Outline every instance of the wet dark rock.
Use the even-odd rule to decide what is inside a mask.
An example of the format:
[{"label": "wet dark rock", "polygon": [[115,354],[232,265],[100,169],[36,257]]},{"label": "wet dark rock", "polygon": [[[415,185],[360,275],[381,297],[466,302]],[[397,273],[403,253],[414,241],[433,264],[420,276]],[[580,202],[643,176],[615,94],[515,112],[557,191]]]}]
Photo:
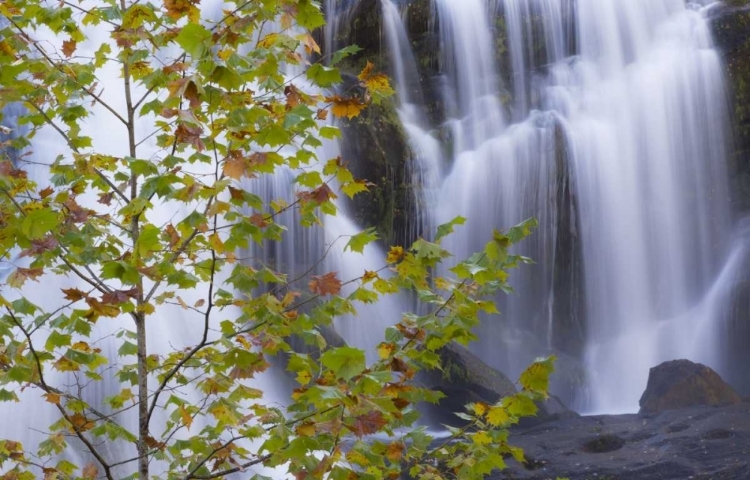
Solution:
[{"label": "wet dark rock", "polygon": [[710,13],[712,30],[716,47],[722,56],[730,90],[730,112],[733,116],[735,139],[735,147],[730,158],[730,176],[733,188],[733,200],[738,208],[744,211],[750,210],[750,2],[746,0],[731,0],[712,9]]},{"label": "wet dark rock", "polygon": [[[426,374],[424,383],[430,387],[445,394],[445,398],[441,400],[438,406],[429,409],[428,414],[435,422],[453,425],[462,424],[462,420],[455,416],[453,412],[464,412],[467,404],[479,402],[493,404],[502,398],[515,393],[516,389],[514,382],[501,372],[489,366],[478,357],[460,345],[451,344],[440,350],[441,370],[434,370]],[[577,416],[577,414],[568,409],[560,399],[551,395],[547,400],[536,403],[539,409],[536,416],[523,418],[519,424],[524,427],[530,427],[568,416]]]},{"label": "wet dark rock", "polygon": [[697,407],[663,412],[646,416],[635,414],[608,416],[592,416],[563,418],[530,428],[518,428],[511,431],[510,443],[524,449],[528,463],[523,465],[511,462],[507,470],[490,477],[500,479],[554,480],[559,477],[574,480],[735,480],[750,479],[750,402],[724,407]]},{"label": "wet dark rock", "polygon": [[711,406],[721,406],[742,403],[741,398],[733,388],[723,381],[717,373],[708,367],[686,360],[673,360],[650,369],[647,387],[640,400],[641,413],[651,413],[702,405]]},{"label": "wet dark rock", "polygon": [[340,124],[343,134],[341,145],[344,162],[348,162],[350,170],[356,178],[365,180],[373,184],[368,192],[361,193],[354,197],[352,213],[359,224],[368,227],[376,227],[380,237],[388,245],[403,245],[408,244],[404,236],[408,219],[414,217],[409,210],[410,200],[413,194],[407,179],[408,163],[412,157],[411,149],[398,117],[393,100],[388,100],[376,105],[371,105],[355,118],[342,120]]},{"label": "wet dark rock", "polygon": [[606,453],[615,451],[621,449],[625,444],[625,440],[616,435],[608,434],[597,436],[596,438],[586,441],[583,445],[583,451],[590,453]]}]

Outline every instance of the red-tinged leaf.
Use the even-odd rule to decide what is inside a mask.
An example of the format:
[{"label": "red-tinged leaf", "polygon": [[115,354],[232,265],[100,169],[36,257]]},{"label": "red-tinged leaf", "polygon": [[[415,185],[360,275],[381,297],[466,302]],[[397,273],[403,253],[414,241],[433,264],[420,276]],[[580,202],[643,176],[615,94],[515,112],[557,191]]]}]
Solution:
[{"label": "red-tinged leaf", "polygon": [[27,280],[38,281],[38,277],[42,276],[44,273],[43,269],[39,268],[28,269],[19,267],[7,279],[7,284],[15,288],[21,288]]},{"label": "red-tinged leaf", "polygon": [[354,422],[345,426],[354,433],[357,437],[361,438],[367,435],[373,434],[378,432],[387,424],[387,420],[381,412],[377,410],[373,410],[366,414],[358,416],[353,419]]},{"label": "red-tinged leaf", "polygon": [[72,56],[75,51],[77,47],[77,42],[71,39],[72,40],[69,40],[63,41],[62,47],[62,51],[65,56],[69,58]]},{"label": "red-tinged leaf", "polygon": [[205,150],[205,146],[201,138],[203,130],[200,126],[190,125],[183,123],[181,123],[175,131],[175,137],[178,142],[192,145],[196,150],[201,151]]},{"label": "red-tinged leaf", "polygon": [[269,224],[264,215],[257,213],[255,214],[254,214],[249,217],[249,221],[254,225],[260,228],[263,228],[268,226]]},{"label": "red-tinged leaf", "polygon": [[330,200],[336,199],[337,195],[332,191],[328,185],[324,183],[319,187],[311,192],[312,194],[312,198],[318,203],[324,203]]},{"label": "red-tinged leaf", "polygon": [[324,275],[318,276],[313,276],[311,281],[309,283],[309,288],[313,293],[321,295],[337,295],[341,290],[342,283],[336,276],[336,272],[331,272]]},{"label": "red-tinged leaf", "polygon": [[204,299],[200,299],[196,301],[194,305],[194,308],[198,308],[202,307],[205,303],[205,301]]},{"label": "red-tinged leaf", "polygon": [[243,201],[244,201],[245,197],[244,192],[243,190],[228,186],[231,197],[232,200]]},{"label": "red-tinged leaf", "polygon": [[64,294],[64,298],[68,300],[73,302],[78,301],[82,299],[87,298],[87,294],[84,292],[76,288],[72,288],[68,289],[62,289]]},{"label": "red-tinged leaf", "polygon": [[99,194],[98,204],[99,203],[108,206],[110,206],[115,193],[111,192],[107,192],[109,193],[105,193]]},{"label": "red-tinged leaf", "polygon": [[15,168],[12,162],[5,160],[7,161],[0,161],[0,176],[6,176],[18,179],[23,179],[28,177],[25,171]]},{"label": "red-tinged leaf", "polygon": [[59,246],[58,240],[52,235],[49,235],[41,239],[32,240],[32,246],[29,248],[24,250],[20,253],[20,257],[33,256],[39,255],[47,251],[53,250]]},{"label": "red-tinged leaf", "polygon": [[318,120],[326,120],[328,115],[328,110],[323,109],[319,109],[318,111],[317,109],[316,118]]},{"label": "red-tinged leaf", "polygon": [[138,297],[139,291],[138,287],[135,287],[129,290],[114,290],[110,292],[107,292],[102,295],[102,303],[105,304],[115,305],[127,302],[130,299],[134,299]]}]

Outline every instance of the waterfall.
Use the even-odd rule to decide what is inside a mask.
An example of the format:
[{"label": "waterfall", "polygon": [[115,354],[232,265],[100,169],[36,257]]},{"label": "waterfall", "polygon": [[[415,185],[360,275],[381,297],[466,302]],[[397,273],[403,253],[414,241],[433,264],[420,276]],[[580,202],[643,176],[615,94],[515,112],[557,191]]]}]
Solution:
[{"label": "waterfall", "polygon": [[[533,215],[539,219],[540,229],[520,249],[538,263],[514,276],[515,294],[502,300],[503,319],[484,322],[475,350],[488,362],[513,376],[535,355],[557,351],[581,359],[586,375],[568,398],[579,409],[590,411],[633,411],[645,386],[649,368],[669,358],[688,357],[722,369],[718,343],[706,344],[706,325],[716,325],[718,313],[709,305],[729,251],[730,217],[725,161],[729,128],[721,65],[700,7],[677,0],[435,0],[435,34],[440,35],[440,66],[433,75],[444,78],[439,95],[446,112],[440,125],[408,118],[410,141],[415,144],[433,128],[450,132],[452,155],[428,207],[440,222],[462,214],[470,219],[449,245],[458,256],[479,248],[493,228],[506,227]],[[386,28],[402,109],[415,110],[413,94],[404,90],[403,72],[416,67],[402,25]],[[382,0],[386,26],[396,7],[390,0]],[[431,170],[430,162],[419,156],[425,170]]]}]

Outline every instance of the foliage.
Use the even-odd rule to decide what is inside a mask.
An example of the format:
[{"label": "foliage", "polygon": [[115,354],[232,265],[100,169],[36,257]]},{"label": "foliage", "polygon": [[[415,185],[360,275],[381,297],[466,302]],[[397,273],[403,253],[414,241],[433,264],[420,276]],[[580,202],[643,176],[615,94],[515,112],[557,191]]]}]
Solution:
[{"label": "foliage", "polygon": [[[131,478],[219,478],[260,465],[286,469],[297,478],[397,478],[404,468],[419,478],[479,478],[523,453],[508,443],[508,426],[537,411],[534,401],[545,396],[552,360],[539,360],[520,378],[522,389],[493,405],[473,404],[459,414],[467,424],[438,443],[418,424],[418,403],[440,398],[414,380],[419,370],[439,367],[439,349],[450,342],[468,343],[481,314],[498,314],[492,298],[508,289],[507,270],[527,260],[508,253],[511,246],[530,232],[533,221],[494,236],[482,251],[448,268],[441,265],[451,256],[439,243],[462,219],[440,227],[434,243],[421,238],[408,248],[392,247],[378,270],[343,280],[336,271],[308,271],[296,277],[259,256],[241,258],[250,248],[285,241],[285,214],[314,229],[336,211],[337,191],[349,197],[367,189],[367,182],[352,177],[341,158],[318,158],[323,140],[338,136],[327,115],[350,116],[393,93],[386,78],[368,65],[359,75],[354,91],[321,92],[343,81],[334,63],[357,50],[351,47],[324,57],[311,32],[325,23],[319,5],[311,0],[272,0],[225,3],[213,17],[194,0],[155,2],[5,0],[0,5],[0,109],[19,103],[27,110],[18,120],[16,136],[2,144],[0,163],[0,254],[13,266],[0,295],[0,401],[27,401],[39,393],[59,417],[35,445],[23,445],[16,439],[0,439],[0,466],[6,479]],[[387,295],[416,294],[424,310],[394,318],[373,362],[357,347],[328,347],[320,329]],[[297,385],[283,406],[272,402],[254,379],[284,363]],[[282,170],[295,172],[295,198],[263,198],[249,186]],[[146,341],[163,334],[164,323],[180,309],[185,313],[174,341],[186,335],[191,341],[163,351]],[[11,151],[28,150],[35,135],[48,140],[53,133],[65,144],[11,161]],[[346,249],[360,253],[377,238],[371,229],[349,238]],[[120,385],[103,400],[94,394],[114,379]],[[292,337],[304,339],[312,348],[293,350]],[[77,465],[64,458],[91,458]],[[83,450],[89,457],[65,453]]]}]

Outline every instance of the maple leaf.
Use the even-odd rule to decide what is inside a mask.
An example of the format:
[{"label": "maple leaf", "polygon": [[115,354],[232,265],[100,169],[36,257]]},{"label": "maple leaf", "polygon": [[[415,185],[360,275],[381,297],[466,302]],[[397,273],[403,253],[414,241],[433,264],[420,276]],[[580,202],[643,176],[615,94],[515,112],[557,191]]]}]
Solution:
[{"label": "maple leaf", "polygon": [[287,105],[292,108],[297,106],[302,103],[303,103],[303,99],[300,91],[292,84],[289,85],[284,88],[284,93],[287,99]]},{"label": "maple leaf", "polygon": [[62,356],[54,363],[53,368],[61,372],[72,371],[80,371],[80,365],[64,356]]},{"label": "maple leaf", "polygon": [[269,223],[266,219],[265,216],[259,213],[255,213],[249,217],[249,221],[254,225],[260,228],[268,227]]},{"label": "maple leaf", "polygon": [[24,250],[20,253],[19,257],[31,256],[35,256],[47,251],[53,250],[59,246],[58,240],[52,235],[49,235],[41,239],[36,239],[31,241],[32,245],[30,248]]},{"label": "maple leaf", "polygon": [[114,194],[113,192],[107,192],[109,193],[105,193],[99,194],[99,198],[98,203],[108,206],[111,205],[111,202],[113,198]]},{"label": "maple leaf", "polygon": [[72,40],[69,40],[63,41],[62,47],[62,51],[65,56],[69,58],[72,56],[75,51],[77,47],[77,42],[71,39]]},{"label": "maple leaf", "polygon": [[374,73],[374,64],[368,61],[365,67],[358,76],[358,78],[367,89],[376,104],[378,101],[395,93],[391,86],[387,76],[380,73]]},{"label": "maple leaf", "polygon": [[329,186],[325,183],[311,192],[312,197],[316,202],[321,204],[333,199],[337,199],[337,195],[332,191]]},{"label": "maple leaf", "polygon": [[169,245],[170,249],[174,249],[174,247],[180,243],[180,237],[175,227],[171,223],[166,226],[165,231],[169,237]]},{"label": "maple leaf", "polygon": [[389,251],[387,255],[387,260],[386,258],[387,263],[396,263],[403,258],[404,254],[404,249],[400,246],[392,246]]},{"label": "maple leaf", "polygon": [[181,122],[175,131],[176,140],[180,143],[186,143],[192,145],[198,152],[205,150],[205,145],[201,139],[201,135],[203,131],[202,127],[193,125],[188,125]]},{"label": "maple leaf", "polygon": [[53,392],[49,392],[43,395],[43,396],[48,403],[56,404],[60,404],[61,396],[62,395]]},{"label": "maple leaf", "polygon": [[510,421],[511,418],[505,408],[501,406],[494,406],[489,409],[487,416],[487,420],[491,425],[496,426],[500,426]]},{"label": "maple leaf", "polygon": [[189,430],[193,422],[193,417],[190,413],[184,406],[185,405],[180,405],[179,410],[181,419],[183,423],[186,427]]},{"label": "maple leaf", "polygon": [[164,0],[164,6],[167,11],[167,16],[175,20],[178,20],[187,15],[192,19],[195,15],[195,10],[198,10],[190,0]]},{"label": "maple leaf", "polygon": [[38,281],[38,277],[42,276],[44,273],[43,269],[39,268],[34,268],[30,269],[19,267],[12,274],[8,276],[7,280],[7,284],[15,288],[21,288],[27,280]]},{"label": "maple leaf", "polygon": [[[241,179],[243,175],[245,175],[248,169],[248,165],[245,158],[239,157],[234,157],[226,160],[223,165],[223,173],[229,177],[237,180]],[[239,191],[240,199],[244,199],[244,195],[241,195],[241,191]]]},{"label": "maple leaf", "polygon": [[120,314],[120,309],[112,305],[107,304],[103,303],[98,300],[94,298],[89,297],[85,299],[89,306],[94,313],[100,316],[109,317],[116,317]]},{"label": "maple leaf", "polygon": [[84,292],[76,288],[72,288],[68,289],[61,289],[64,294],[64,298],[74,302],[82,299],[87,298],[87,294]]},{"label": "maple leaf", "polygon": [[54,193],[54,189],[49,186],[39,191],[39,195],[41,199],[47,198],[49,196],[53,193]]},{"label": "maple leaf", "polygon": [[76,413],[71,415],[69,419],[72,425],[74,432],[79,432],[81,433],[89,430],[94,427],[94,422],[89,421],[82,413]]},{"label": "maple leaf", "polygon": [[378,432],[387,424],[387,420],[381,412],[377,410],[372,410],[366,414],[355,417],[353,424],[347,424],[346,427],[354,433],[357,437],[361,438],[367,435],[373,434]]},{"label": "maple leaf", "polygon": [[331,112],[338,117],[346,117],[351,119],[359,115],[361,112],[367,105],[358,98],[354,97],[344,97],[337,95],[331,97],[327,97],[326,101],[332,104]]},{"label": "maple leaf", "polygon": [[26,172],[20,169],[15,168],[12,162],[5,160],[7,161],[0,161],[0,176],[6,176],[18,179],[22,179],[27,178]]},{"label": "maple leaf", "polygon": [[298,425],[295,429],[295,433],[299,436],[303,436],[310,437],[315,435],[316,431],[316,427],[314,423],[310,422],[306,422]]},{"label": "maple leaf", "polygon": [[129,290],[114,290],[110,292],[107,292],[102,295],[102,303],[107,304],[114,305],[124,303],[131,299],[137,298],[140,291],[137,287],[135,287]]},{"label": "maple leaf", "polygon": [[386,450],[386,456],[391,462],[395,462],[399,461],[402,457],[405,450],[405,445],[401,442],[393,442],[389,444]]},{"label": "maple leaf", "polygon": [[340,292],[342,284],[340,280],[336,276],[336,272],[332,272],[319,276],[313,276],[311,281],[309,283],[309,287],[312,292],[321,295],[336,295]]},{"label": "maple leaf", "polygon": [[199,89],[191,77],[186,77],[170,82],[167,86],[169,93],[170,91],[169,97],[183,97],[187,99],[191,108],[196,108],[201,104]]}]

